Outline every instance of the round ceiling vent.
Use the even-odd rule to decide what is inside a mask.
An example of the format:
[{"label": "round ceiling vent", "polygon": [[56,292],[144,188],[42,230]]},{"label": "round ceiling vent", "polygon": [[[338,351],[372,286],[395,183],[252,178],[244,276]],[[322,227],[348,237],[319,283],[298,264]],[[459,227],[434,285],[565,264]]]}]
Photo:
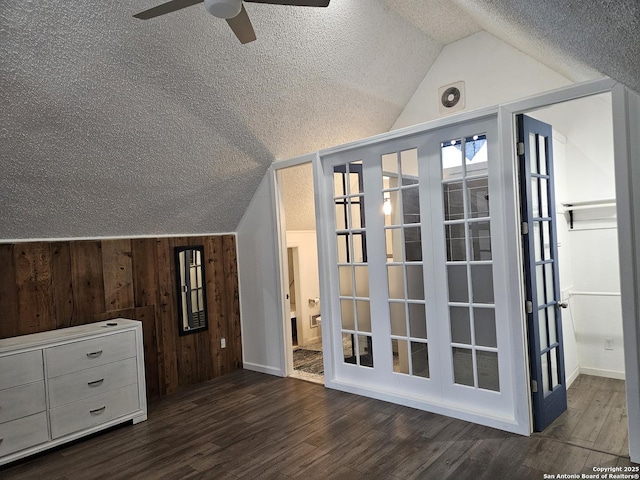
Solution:
[{"label": "round ceiling vent", "polygon": [[447,108],[451,108],[458,104],[460,100],[461,96],[460,90],[456,87],[449,87],[442,93],[441,100],[443,106]]}]

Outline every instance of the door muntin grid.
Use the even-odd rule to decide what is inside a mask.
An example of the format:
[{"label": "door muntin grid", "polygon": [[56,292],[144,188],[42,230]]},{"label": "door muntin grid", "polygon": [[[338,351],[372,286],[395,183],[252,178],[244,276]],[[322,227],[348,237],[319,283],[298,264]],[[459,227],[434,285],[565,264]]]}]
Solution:
[{"label": "door muntin grid", "polygon": [[366,367],[373,367],[373,350],[369,285],[369,276],[367,258],[366,230],[362,160],[333,166],[333,201],[335,208],[335,229],[338,267],[341,337],[343,362]]},{"label": "door muntin grid", "polygon": [[392,366],[393,373],[430,379],[429,356],[429,346],[424,285],[424,274],[422,234],[423,223],[420,210],[420,192],[418,152],[416,147],[383,154],[380,158],[382,170],[382,202],[384,218],[385,248],[386,256]]},{"label": "door muntin grid", "polygon": [[493,282],[493,267],[491,241],[491,221],[489,203],[488,163],[489,159],[486,133],[479,133],[475,135],[459,137],[440,143],[446,262],[451,357],[454,383],[476,389],[500,392],[497,339]]}]

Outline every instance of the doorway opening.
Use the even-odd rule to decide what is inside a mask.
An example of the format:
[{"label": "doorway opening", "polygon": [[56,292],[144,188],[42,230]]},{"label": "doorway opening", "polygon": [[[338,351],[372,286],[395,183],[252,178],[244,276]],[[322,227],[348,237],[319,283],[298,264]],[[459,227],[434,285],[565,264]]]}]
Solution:
[{"label": "doorway opening", "polygon": [[287,368],[286,375],[318,383],[324,383],[324,368],[322,338],[322,318],[320,314],[320,300],[318,258],[316,235],[315,208],[312,168],[311,162],[298,165],[278,170],[277,185],[280,191],[282,223],[284,230],[284,247],[286,244],[286,272],[281,272],[282,276],[286,273],[288,278],[284,279],[283,285],[288,285],[286,292],[288,299],[288,313],[284,319],[287,336],[286,346]]},{"label": "doorway opening", "polygon": [[[564,369],[567,392],[566,410],[538,434],[599,451],[625,456],[629,454],[625,388],[625,375],[620,288],[613,140],[613,124],[611,94],[607,93],[565,102],[527,112],[526,115],[553,127],[553,171],[549,173],[555,182],[555,213],[557,262],[559,271],[558,308],[549,310],[557,312],[558,326],[564,341]],[[550,340],[548,321],[540,334]],[[554,245],[547,245],[541,240],[541,250],[553,250]]]}]

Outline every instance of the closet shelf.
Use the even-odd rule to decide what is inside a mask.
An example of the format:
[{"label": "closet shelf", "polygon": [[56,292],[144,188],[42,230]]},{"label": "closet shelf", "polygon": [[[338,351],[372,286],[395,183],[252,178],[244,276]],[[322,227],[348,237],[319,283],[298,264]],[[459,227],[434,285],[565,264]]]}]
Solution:
[{"label": "closet shelf", "polygon": [[564,208],[564,212],[569,214],[570,229],[573,229],[574,223],[574,219],[573,215],[574,211],[579,210],[587,210],[603,208],[616,208],[616,201],[615,197],[610,199],[601,199],[584,201],[570,202],[564,202],[561,204]]}]

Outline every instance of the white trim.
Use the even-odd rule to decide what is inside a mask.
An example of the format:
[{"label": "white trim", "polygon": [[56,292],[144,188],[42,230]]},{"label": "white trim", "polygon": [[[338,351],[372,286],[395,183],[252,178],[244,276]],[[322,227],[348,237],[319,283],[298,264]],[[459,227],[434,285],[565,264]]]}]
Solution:
[{"label": "white trim", "polygon": [[90,241],[142,239],[157,238],[195,237],[205,237],[231,235],[237,236],[237,232],[226,232],[224,233],[211,233],[189,234],[162,234],[154,235],[150,234],[126,236],[108,236],[86,237],[74,237],[42,238],[16,239],[0,239],[0,244],[37,242],[52,242],[75,241]]},{"label": "white trim", "polygon": [[285,160],[273,162],[268,169],[273,170],[278,170],[308,163],[312,163],[313,160],[317,155],[316,151],[311,153],[305,154],[300,156]]},{"label": "white trim", "polygon": [[569,389],[573,383],[582,372],[581,373],[581,368],[577,365],[572,372],[567,375],[565,371],[566,377],[566,388]]},{"label": "white trim", "polygon": [[280,369],[273,367],[252,363],[244,363],[243,366],[244,369],[261,373],[282,377],[286,376],[284,372]]},{"label": "white trim", "polygon": [[601,369],[595,368],[583,367],[579,367],[579,374],[589,375],[614,379],[625,380],[625,372]]}]

